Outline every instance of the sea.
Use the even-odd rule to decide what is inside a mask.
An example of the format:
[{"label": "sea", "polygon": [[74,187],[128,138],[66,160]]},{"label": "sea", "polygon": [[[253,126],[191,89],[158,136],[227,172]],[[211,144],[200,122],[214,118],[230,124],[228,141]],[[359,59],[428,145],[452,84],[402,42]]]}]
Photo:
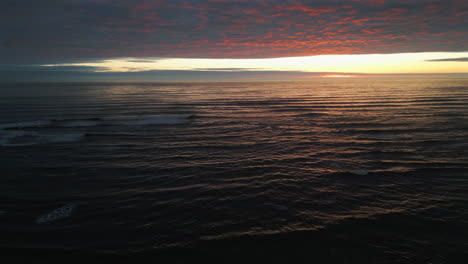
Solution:
[{"label": "sea", "polygon": [[142,82],[0,83],[0,253],[13,259],[39,263],[42,257],[57,261],[75,258],[117,256],[137,259],[142,256],[188,263],[196,259],[215,260],[219,263],[238,263],[246,259],[273,261],[306,257],[307,263],[464,263],[468,257],[468,79],[464,78],[321,78],[308,81],[274,82],[186,82],[148,83]]}]

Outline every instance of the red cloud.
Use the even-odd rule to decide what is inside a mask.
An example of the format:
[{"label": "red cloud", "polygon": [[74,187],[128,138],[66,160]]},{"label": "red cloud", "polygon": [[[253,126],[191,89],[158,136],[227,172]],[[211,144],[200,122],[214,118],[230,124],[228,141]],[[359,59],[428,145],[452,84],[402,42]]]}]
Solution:
[{"label": "red cloud", "polygon": [[[325,54],[382,53],[425,51],[464,51],[468,45],[465,21],[468,13],[468,2],[459,0],[431,1],[395,0],[377,1],[373,0],[325,1],[273,0],[209,0],[205,1],[191,0],[122,0],[118,1],[94,0],[73,1],[45,0],[55,4],[38,12],[34,10],[27,14],[21,14],[28,9],[18,8],[17,12],[5,13],[0,19],[8,30],[0,33],[11,45],[1,53],[2,59],[37,58],[56,56],[61,59],[69,59],[148,56],[155,57],[191,57],[248,58],[298,56]],[[25,17],[32,20],[35,16],[40,23],[30,23]],[[23,41],[30,38],[35,41]]]}]

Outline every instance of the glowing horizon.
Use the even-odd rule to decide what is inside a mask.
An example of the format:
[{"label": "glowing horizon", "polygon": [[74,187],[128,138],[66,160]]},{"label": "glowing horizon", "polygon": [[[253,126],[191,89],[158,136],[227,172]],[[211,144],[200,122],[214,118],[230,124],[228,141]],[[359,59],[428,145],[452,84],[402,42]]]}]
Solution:
[{"label": "glowing horizon", "polygon": [[181,58],[127,58],[104,60],[91,62],[63,63],[40,65],[45,67],[74,66],[91,67],[96,68],[95,72],[134,72],[159,70],[222,71],[290,71],[313,72],[348,73],[357,74],[361,73],[374,74],[410,74],[453,73],[468,73],[468,61],[456,61],[460,58],[468,57],[468,52],[431,52],[428,53],[371,54],[355,55],[324,55],[300,57],[293,57],[262,59],[203,59]]}]

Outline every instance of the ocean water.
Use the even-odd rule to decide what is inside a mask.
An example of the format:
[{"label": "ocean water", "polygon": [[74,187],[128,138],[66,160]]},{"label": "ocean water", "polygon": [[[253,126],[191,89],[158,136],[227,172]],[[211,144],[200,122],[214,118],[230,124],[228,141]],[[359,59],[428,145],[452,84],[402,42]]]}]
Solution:
[{"label": "ocean water", "polygon": [[316,236],[334,236],[352,243],[358,241],[374,252],[382,263],[390,259],[402,262],[448,263],[451,256],[467,256],[468,245],[468,79],[428,79],[407,78],[403,79],[327,79],[304,82],[222,83],[52,83],[0,84],[0,248],[10,248],[87,250],[123,253],[149,251],[168,248],[187,248],[205,241],[224,241],[240,237],[276,239],[285,234],[306,234],[307,239],[281,237],[281,243],[301,243]]}]

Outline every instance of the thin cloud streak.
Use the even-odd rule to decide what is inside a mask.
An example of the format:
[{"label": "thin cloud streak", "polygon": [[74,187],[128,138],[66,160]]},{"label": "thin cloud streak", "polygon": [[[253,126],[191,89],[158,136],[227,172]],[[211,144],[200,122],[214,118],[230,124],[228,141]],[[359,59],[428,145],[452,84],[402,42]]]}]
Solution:
[{"label": "thin cloud streak", "polygon": [[251,81],[288,81],[295,80],[303,81],[326,78],[331,78],[334,76],[347,76],[357,78],[392,78],[437,77],[441,78],[450,77],[468,78],[468,74],[360,74],[341,72],[318,72],[284,71],[280,72],[276,71],[201,71],[173,70],[160,70],[129,72],[95,72],[93,67],[62,67],[58,68],[50,67],[31,67],[26,70],[10,70],[0,71],[0,78],[1,82],[93,82],[166,82],[186,82]]},{"label": "thin cloud streak", "polygon": [[436,62],[468,62],[468,57],[463,57],[459,58],[449,58],[437,59],[427,60],[425,61]]}]

